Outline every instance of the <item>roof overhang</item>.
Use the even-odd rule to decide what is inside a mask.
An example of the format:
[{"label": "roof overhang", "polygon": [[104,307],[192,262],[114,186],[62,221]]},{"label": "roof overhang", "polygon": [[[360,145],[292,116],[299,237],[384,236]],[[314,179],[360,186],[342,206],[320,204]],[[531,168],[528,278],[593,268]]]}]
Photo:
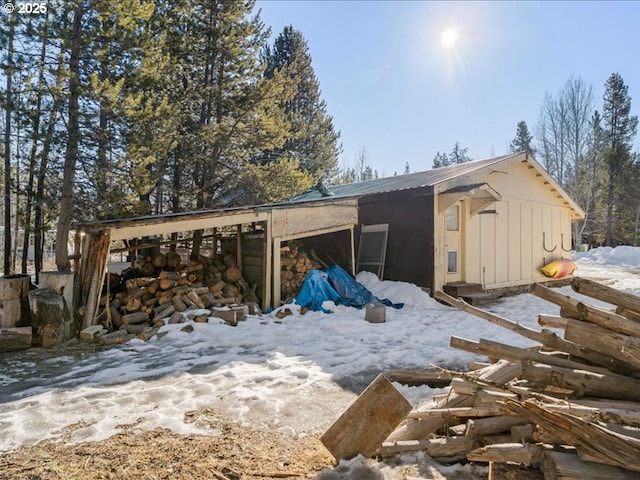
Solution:
[{"label": "roof overhang", "polygon": [[442,213],[456,202],[462,199],[466,198],[470,199],[470,210],[471,216],[492,203],[502,199],[502,195],[485,182],[476,184],[460,185],[440,193],[438,196],[438,202],[439,212]]},{"label": "roof overhang", "polygon": [[[321,200],[293,204],[283,203],[244,207],[207,210],[130,218],[109,220],[88,224],[74,224],[75,232],[88,233],[108,232],[111,240],[122,240],[213,228],[221,228],[256,222],[271,222],[275,212],[280,214],[275,217],[282,218],[289,211],[289,217],[296,218],[284,233],[291,234],[295,232],[311,230],[314,224],[318,228],[328,228],[345,223],[357,224],[357,199],[350,199],[329,197]],[[319,216],[320,220],[311,221]],[[308,218],[308,222],[301,221]]]}]

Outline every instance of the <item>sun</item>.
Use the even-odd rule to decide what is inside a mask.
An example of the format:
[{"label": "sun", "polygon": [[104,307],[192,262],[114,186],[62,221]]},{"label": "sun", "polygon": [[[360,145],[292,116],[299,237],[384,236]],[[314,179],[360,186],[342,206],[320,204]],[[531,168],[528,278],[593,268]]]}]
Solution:
[{"label": "sun", "polygon": [[460,36],[458,30],[454,28],[448,28],[442,32],[441,37],[442,44],[447,48],[454,48],[457,44],[459,40]]}]

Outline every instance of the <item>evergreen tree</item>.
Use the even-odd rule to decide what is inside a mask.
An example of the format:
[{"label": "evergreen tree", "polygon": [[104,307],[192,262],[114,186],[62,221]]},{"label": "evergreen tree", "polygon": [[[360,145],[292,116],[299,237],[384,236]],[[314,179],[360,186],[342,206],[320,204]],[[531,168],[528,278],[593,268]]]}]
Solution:
[{"label": "evergreen tree", "polygon": [[510,147],[512,153],[519,152],[523,151],[531,154],[535,154],[535,150],[532,146],[533,135],[530,134],[529,130],[525,121],[518,121],[516,135],[511,142]]},{"label": "evergreen tree", "polygon": [[68,135],[65,150],[61,192],[60,213],[57,226],[55,255],[58,271],[69,271],[71,266],[68,254],[68,239],[74,211],[74,192],[76,172],[76,165],[78,157],[81,137],[80,124],[81,109],[80,102],[81,91],[80,64],[80,58],[85,47],[86,38],[82,33],[83,18],[87,12],[87,8],[82,0],[76,0],[73,10],[72,32],[68,64],[69,78],[69,93],[67,103],[67,111]]},{"label": "evergreen tree", "polygon": [[619,200],[616,205],[616,222],[613,228],[613,235],[618,243],[628,245],[639,246],[640,242],[640,187],[640,154],[636,153],[632,153],[627,167],[625,167],[624,174],[619,188],[618,195]]},{"label": "evergreen tree", "polygon": [[615,223],[621,220],[616,211],[616,202],[621,200],[619,196],[622,188],[625,184],[625,172],[633,168],[634,160],[631,150],[634,138],[637,131],[638,117],[631,114],[631,98],[628,92],[628,88],[619,74],[615,73],[610,76],[605,85],[603,112],[605,143],[605,152],[604,156],[608,169],[608,180],[606,204],[607,208],[607,216],[605,242],[607,246],[615,246],[614,229]]},{"label": "evergreen tree", "polygon": [[290,132],[283,146],[263,153],[260,160],[265,163],[281,158],[295,158],[299,160],[302,170],[310,175],[314,183],[322,179],[329,180],[337,174],[337,161],[341,148],[338,142],[340,135],[334,128],[332,118],[327,112],[326,102],[321,98],[319,83],[312,66],[312,60],[307,43],[301,32],[288,25],[277,37],[272,48],[268,47],[264,49],[263,56],[266,61],[265,78],[274,78],[277,73],[281,72],[292,81],[295,91],[293,98],[281,100],[280,104],[290,124]]},{"label": "evergreen tree", "polygon": [[468,148],[461,148],[459,143],[457,140],[453,148],[453,149],[449,155],[449,164],[458,164],[467,162],[472,160],[467,154]]},{"label": "evergreen tree", "polygon": [[434,157],[433,161],[432,168],[438,168],[450,165],[449,157],[445,154],[438,151]]},{"label": "evergreen tree", "polygon": [[4,232],[4,243],[3,266],[4,275],[11,273],[11,265],[10,260],[12,248],[11,223],[11,163],[12,141],[11,137],[12,129],[12,122],[14,106],[14,93],[13,78],[15,69],[14,60],[14,45],[17,17],[16,13],[9,13],[9,28],[6,34],[7,52],[3,67],[6,84],[6,87],[3,93],[3,100],[2,105],[5,113],[4,130]]}]

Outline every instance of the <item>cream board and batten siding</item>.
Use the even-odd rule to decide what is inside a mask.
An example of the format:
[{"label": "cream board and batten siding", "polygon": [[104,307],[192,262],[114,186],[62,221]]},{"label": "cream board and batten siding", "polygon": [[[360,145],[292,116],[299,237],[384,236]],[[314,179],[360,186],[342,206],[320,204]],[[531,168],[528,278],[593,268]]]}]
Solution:
[{"label": "cream board and batten siding", "polygon": [[[512,200],[504,197],[502,201],[495,202],[489,209],[498,212],[494,214],[479,214],[467,218],[467,234],[465,238],[465,281],[475,283],[480,283],[487,289],[530,283],[545,278],[539,271],[543,265],[557,259],[570,257],[570,253],[562,250],[561,240],[564,239],[566,247],[570,247],[571,224],[569,213],[566,208]],[[556,249],[552,252],[546,252],[543,247],[543,233],[544,231],[548,249]]]},{"label": "cream board and batten siding", "polygon": [[[541,174],[527,162],[516,162],[506,165],[498,165],[487,173],[458,179],[452,184],[440,186],[439,191],[443,191],[456,185],[485,182],[502,196],[501,200],[493,202],[482,210],[496,212],[470,214],[469,199],[460,200],[468,208],[461,208],[463,243],[460,259],[463,281],[481,283],[486,289],[525,284],[544,278],[539,269],[545,264],[557,259],[570,257],[571,239],[571,211],[565,200]],[[446,265],[446,247],[443,235],[436,234],[435,249],[435,288],[447,282]],[[444,232],[446,213],[439,213],[436,206],[435,232]],[[543,246],[543,231],[547,249],[555,251],[547,253]]]}]

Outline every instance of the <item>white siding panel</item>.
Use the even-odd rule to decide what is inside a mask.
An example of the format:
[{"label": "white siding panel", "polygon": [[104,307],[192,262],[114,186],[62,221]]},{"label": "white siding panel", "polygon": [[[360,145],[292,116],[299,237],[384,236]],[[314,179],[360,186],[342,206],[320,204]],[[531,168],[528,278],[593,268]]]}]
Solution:
[{"label": "white siding panel", "polygon": [[533,260],[532,265],[537,270],[543,266],[543,261],[546,254],[543,249],[543,232],[542,209],[541,205],[532,205],[532,240],[533,238],[532,252]]},{"label": "white siding panel", "polygon": [[495,282],[500,283],[507,282],[509,273],[508,267],[509,255],[508,250],[509,240],[509,205],[505,202],[496,202],[496,207],[497,213],[496,217],[495,244],[495,263],[496,267]]},{"label": "white siding panel", "polygon": [[480,214],[481,235],[480,239],[481,247],[481,267],[480,272],[482,279],[482,284],[488,286],[495,283],[495,223],[496,215],[490,214]]},{"label": "white siding panel", "polygon": [[544,256],[544,263],[547,264],[559,257],[560,248],[559,243],[559,232],[554,222],[553,208],[546,205],[542,207],[542,228],[544,243],[544,248],[543,252]]},{"label": "white siding panel", "polygon": [[521,244],[522,240],[521,221],[521,205],[511,201],[508,206],[508,280],[511,282],[516,282],[522,279],[521,268],[521,259],[522,251]]},{"label": "white siding panel", "polygon": [[482,283],[481,268],[481,219],[485,215],[480,215],[476,214],[468,218],[467,228],[464,235],[465,247],[464,251],[466,257],[465,266],[466,270],[465,281],[473,283]]},{"label": "white siding panel", "polygon": [[533,262],[534,262],[532,245],[534,240],[534,232],[532,226],[532,206],[529,204],[523,204],[521,207],[520,221],[521,239],[521,256],[520,260],[521,264],[521,271],[522,279],[533,279]]}]

